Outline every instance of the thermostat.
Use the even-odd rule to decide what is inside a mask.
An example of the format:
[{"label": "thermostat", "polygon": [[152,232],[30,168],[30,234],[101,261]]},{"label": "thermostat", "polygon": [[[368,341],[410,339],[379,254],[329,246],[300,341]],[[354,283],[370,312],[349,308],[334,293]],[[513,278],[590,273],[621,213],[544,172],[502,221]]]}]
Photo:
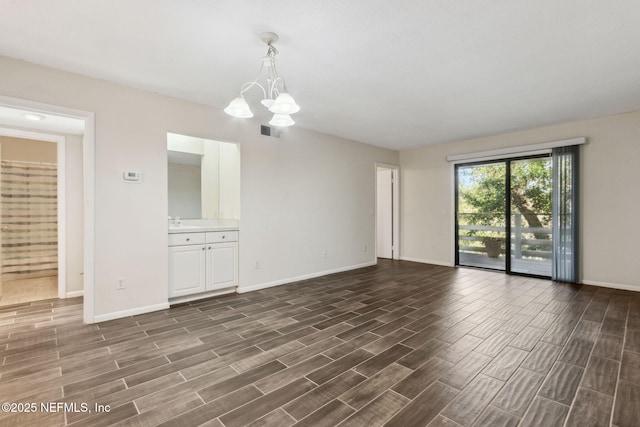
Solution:
[{"label": "thermostat", "polygon": [[127,182],[137,183],[142,182],[142,174],[141,172],[133,171],[124,171],[122,175],[123,180]]}]

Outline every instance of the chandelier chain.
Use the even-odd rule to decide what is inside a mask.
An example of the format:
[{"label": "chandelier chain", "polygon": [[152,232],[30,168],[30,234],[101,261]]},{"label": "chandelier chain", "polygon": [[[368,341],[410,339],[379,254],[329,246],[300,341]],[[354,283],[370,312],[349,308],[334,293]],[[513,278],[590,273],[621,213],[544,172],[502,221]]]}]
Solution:
[{"label": "chandelier chain", "polygon": [[268,47],[267,56],[275,58],[275,57],[278,53],[278,50],[270,43],[268,43]]}]

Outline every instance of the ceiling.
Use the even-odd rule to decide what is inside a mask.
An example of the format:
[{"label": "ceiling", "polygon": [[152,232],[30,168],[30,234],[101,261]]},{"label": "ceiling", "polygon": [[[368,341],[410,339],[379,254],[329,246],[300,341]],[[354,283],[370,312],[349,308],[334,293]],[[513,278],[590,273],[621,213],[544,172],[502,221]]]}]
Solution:
[{"label": "ceiling", "polygon": [[[54,115],[40,111],[35,111],[6,107],[0,105],[0,127],[19,128],[23,129],[36,130],[42,132],[50,132],[58,134],[84,135],[85,124],[84,120]],[[36,121],[27,118],[30,113],[34,113],[41,118]]]},{"label": "ceiling", "polygon": [[[278,33],[278,67],[290,93],[303,108],[294,117],[299,127],[399,150],[594,117],[640,110],[640,2],[636,0],[540,0],[534,1],[478,0],[325,0],[237,0],[233,1],[179,0],[2,0],[0,18],[0,54],[223,108],[237,95],[241,84],[255,76],[266,49],[258,35],[266,30]],[[257,117],[266,122],[271,117],[259,107],[256,93],[247,97]]]}]

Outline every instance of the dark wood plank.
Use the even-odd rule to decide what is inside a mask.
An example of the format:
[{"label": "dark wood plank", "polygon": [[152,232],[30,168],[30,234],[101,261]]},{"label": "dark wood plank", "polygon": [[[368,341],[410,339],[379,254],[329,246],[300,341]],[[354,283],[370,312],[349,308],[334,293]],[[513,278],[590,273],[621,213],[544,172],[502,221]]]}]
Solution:
[{"label": "dark wood plank", "polygon": [[364,426],[371,427],[379,427],[385,424],[386,421],[393,416],[410,401],[408,399],[392,391],[386,391],[346,420],[339,424],[339,427],[360,427]]},{"label": "dark wood plank", "polygon": [[488,406],[474,424],[474,427],[515,427],[520,423],[520,418],[517,417],[492,406]]},{"label": "dark wood plank", "polygon": [[253,421],[286,404],[294,399],[301,394],[303,394],[315,388],[314,384],[304,378],[300,378],[292,383],[254,400],[220,417],[220,421],[227,427],[238,427],[243,426]]},{"label": "dark wood plank", "polygon": [[496,407],[519,417],[522,417],[531,402],[544,379],[542,375],[520,368],[513,375],[491,403]]},{"label": "dark wood plank", "polygon": [[637,426],[638,420],[640,420],[640,403],[640,385],[636,385],[625,381],[619,381],[617,387],[616,397],[613,418],[613,424],[618,427],[632,427]]},{"label": "dark wood plank", "polygon": [[458,390],[439,382],[435,382],[421,393],[385,424],[386,426],[420,427],[424,426],[437,416],[440,411],[458,394]]},{"label": "dark wood plank", "polygon": [[349,416],[354,412],[354,409],[350,407],[338,400],[333,400],[308,416],[295,424],[296,427],[333,427]]},{"label": "dark wood plank", "polygon": [[539,342],[523,362],[521,366],[529,370],[542,374],[547,374],[551,369],[556,360],[559,355],[562,348],[558,346],[544,342]]},{"label": "dark wood plank", "polygon": [[476,352],[484,354],[491,357],[494,357],[501,353],[505,347],[516,337],[516,335],[508,332],[502,331],[496,331],[489,337],[482,342],[475,350]]},{"label": "dark wood plank", "polygon": [[254,386],[250,385],[228,394],[221,398],[217,399],[174,417],[159,425],[163,427],[181,427],[198,426],[220,416],[263,395]]},{"label": "dark wood plank", "polygon": [[317,384],[322,384],[372,357],[372,354],[362,349],[360,349],[348,354],[341,358],[313,372],[306,377]]},{"label": "dark wood plank", "polygon": [[[251,423],[246,427],[270,427],[274,426],[283,427],[287,427],[295,424],[295,420],[282,409],[279,408],[275,410],[263,417]],[[220,423],[220,427],[223,427],[222,423]]]},{"label": "dark wood plank", "polygon": [[569,406],[563,405],[557,402],[541,397],[536,397],[528,411],[520,424],[521,427],[540,427],[563,426],[569,410]]},{"label": "dark wood plank", "polygon": [[[592,355],[585,371],[581,386],[607,395],[614,396],[616,385],[620,363],[614,360],[607,359]],[[634,369],[640,368],[640,365],[634,367]]]},{"label": "dark wood plank", "polygon": [[566,405],[570,405],[573,399],[584,372],[582,368],[561,362],[557,362],[552,369],[540,388],[539,395]]},{"label": "dark wood plank", "polygon": [[436,357],[427,362],[392,388],[396,392],[410,399],[414,398],[433,383],[441,376],[443,372],[447,370],[454,365]]},{"label": "dark wood plank", "polygon": [[392,363],[393,363],[413,350],[409,347],[405,346],[401,344],[397,344],[385,351],[370,358],[353,369],[357,372],[368,377],[372,376]]},{"label": "dark wood plank", "polygon": [[522,362],[529,354],[527,351],[509,346],[506,346],[504,350],[489,363],[482,371],[485,375],[491,376],[502,381],[507,381],[513,373],[519,367]]},{"label": "dark wood plank", "polygon": [[347,371],[341,375],[325,383],[306,394],[303,392],[298,393],[298,398],[284,406],[284,409],[297,420],[301,420],[310,414],[345,392],[364,381],[365,377],[352,371]]},{"label": "dark wood plank", "polygon": [[285,369],[255,382],[255,386],[259,388],[264,393],[268,393],[312,372],[323,366],[328,364],[333,360],[323,355],[318,355]]},{"label": "dark wood plank", "polygon": [[640,354],[628,351],[624,351],[623,354],[620,372],[620,379],[640,386]]},{"label": "dark wood plank", "polygon": [[341,400],[356,409],[360,409],[378,396],[410,374],[412,370],[403,366],[394,363],[386,367],[377,373],[340,396]]},{"label": "dark wood plank", "polygon": [[[604,395],[595,391],[586,389],[580,388],[577,393],[574,405],[571,408],[566,423],[566,427],[601,426],[606,426],[610,425],[610,421],[613,402],[613,397],[608,395]],[[637,424],[638,419],[634,420]],[[624,424],[617,424],[621,426]]]},{"label": "dark wood plank", "polygon": [[473,422],[483,411],[489,403],[503,386],[504,382],[498,380],[484,375],[479,375],[440,413],[445,417],[458,423],[463,426],[471,426]]},{"label": "dark wood plank", "polygon": [[459,362],[441,376],[440,381],[444,383],[460,390],[464,388],[482,369],[490,363],[493,359],[488,356],[472,351]]},{"label": "dark wood plank", "polygon": [[274,361],[230,378],[202,389],[198,393],[202,399],[206,402],[214,400],[227,394],[286,368],[287,367],[278,361]]},{"label": "dark wood plank", "polygon": [[599,356],[610,359],[617,360],[621,360],[621,355],[623,343],[623,337],[616,336],[612,335],[600,334],[597,339],[596,343],[593,349],[593,354]]}]

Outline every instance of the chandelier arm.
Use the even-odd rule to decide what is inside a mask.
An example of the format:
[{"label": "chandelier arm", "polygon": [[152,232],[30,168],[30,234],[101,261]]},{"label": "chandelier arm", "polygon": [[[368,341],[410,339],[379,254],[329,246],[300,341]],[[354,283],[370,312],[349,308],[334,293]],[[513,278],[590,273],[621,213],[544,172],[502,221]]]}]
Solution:
[{"label": "chandelier arm", "polygon": [[264,87],[258,83],[258,81],[260,77],[263,72],[264,67],[264,63],[263,64],[262,62],[259,70],[256,76],[253,81],[244,83],[241,87],[241,90],[240,95],[242,96],[246,92],[252,88],[254,86],[258,86],[263,92],[264,97],[266,98],[266,91]]},{"label": "chandelier arm", "polygon": [[287,92],[286,85],[284,79],[279,76],[275,62],[273,64],[273,72],[276,77],[275,81],[280,80],[280,82],[282,86],[283,92]]},{"label": "chandelier arm", "polygon": [[267,93],[264,87],[256,81],[251,81],[253,82],[248,82],[243,84],[241,88],[240,94],[242,95],[253,87],[258,86],[262,91],[265,98],[267,97],[266,93]]},{"label": "chandelier arm", "polygon": [[275,79],[274,79],[269,88],[269,94],[273,94],[277,95],[272,97],[275,98],[280,92],[277,85],[279,83],[281,83],[282,87],[286,93],[286,89],[284,85],[284,80],[280,77],[279,76]]}]

